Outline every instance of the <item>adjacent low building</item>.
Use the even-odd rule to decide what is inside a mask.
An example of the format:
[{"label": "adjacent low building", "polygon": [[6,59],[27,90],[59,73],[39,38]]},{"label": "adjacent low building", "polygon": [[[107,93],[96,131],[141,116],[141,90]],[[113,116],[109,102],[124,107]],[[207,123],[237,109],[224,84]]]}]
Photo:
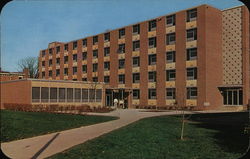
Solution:
[{"label": "adjacent low building", "polygon": [[12,104],[43,105],[49,105],[53,104],[61,106],[73,106],[71,105],[77,106],[85,104],[91,107],[104,107],[104,99],[105,83],[99,83],[76,81],[61,81],[57,80],[29,79],[20,79],[22,80],[17,80],[1,82],[1,108],[4,108],[4,105]]}]

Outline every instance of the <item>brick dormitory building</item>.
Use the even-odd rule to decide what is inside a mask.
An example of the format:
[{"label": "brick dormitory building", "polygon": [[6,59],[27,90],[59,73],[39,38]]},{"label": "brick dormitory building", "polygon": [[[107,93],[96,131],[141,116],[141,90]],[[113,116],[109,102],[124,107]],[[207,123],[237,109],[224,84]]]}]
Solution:
[{"label": "brick dormitory building", "polygon": [[[92,36],[65,43],[61,42],[54,42],[50,43],[47,49],[40,51],[39,60],[39,78],[49,80],[68,80],[76,83],[80,81],[95,82],[105,82],[105,88],[102,95],[104,106],[112,106],[114,98],[124,101],[128,108],[160,107],[181,106],[192,107],[198,110],[229,108],[243,109],[248,105],[249,96],[249,12],[246,6],[238,6],[224,10],[220,10],[208,5],[201,5],[195,7],[158,17],[150,20],[127,26]],[[60,88],[55,87],[58,95]],[[73,100],[78,104],[82,100]],[[60,99],[53,102],[60,103]],[[83,95],[82,91],[78,92]],[[41,91],[42,87],[38,87]]]}]

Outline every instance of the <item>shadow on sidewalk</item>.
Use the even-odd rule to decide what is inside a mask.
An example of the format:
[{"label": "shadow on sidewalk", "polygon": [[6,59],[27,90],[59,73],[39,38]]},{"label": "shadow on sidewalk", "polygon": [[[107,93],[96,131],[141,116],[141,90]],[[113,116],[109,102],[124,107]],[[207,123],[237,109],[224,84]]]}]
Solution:
[{"label": "shadow on sidewalk", "polygon": [[58,137],[60,133],[58,133],[54,135],[41,149],[32,157],[31,158],[31,159],[35,159],[49,146],[53,141],[54,140]]}]

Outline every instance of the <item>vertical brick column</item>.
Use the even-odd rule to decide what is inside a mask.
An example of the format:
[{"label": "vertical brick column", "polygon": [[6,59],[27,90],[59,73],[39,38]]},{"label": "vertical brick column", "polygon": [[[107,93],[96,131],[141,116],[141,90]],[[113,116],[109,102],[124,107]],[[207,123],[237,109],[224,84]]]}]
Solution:
[{"label": "vertical brick column", "polygon": [[64,78],[64,44],[60,44],[60,80],[63,80]]},{"label": "vertical brick column", "polygon": [[249,69],[250,65],[249,63],[250,59],[249,52],[250,45],[249,40],[249,22],[250,20],[248,8],[246,6],[242,6],[242,49],[243,57],[242,55],[243,62],[242,60],[243,66],[243,105],[247,105],[250,98],[249,90],[250,85],[249,80]]},{"label": "vertical brick column", "polygon": [[140,23],[140,106],[147,106],[148,104],[148,22],[144,22]]},{"label": "vertical brick column", "polygon": [[157,76],[156,88],[157,92],[157,106],[160,107],[158,106],[162,107],[166,105],[165,94],[165,80],[166,82],[165,75],[165,63],[166,59],[165,54],[166,47],[165,42],[166,30],[165,21],[165,17],[159,17],[161,18],[157,18],[157,27],[156,31],[157,43],[156,51],[157,57],[157,62],[156,66]]},{"label": "vertical brick column", "polygon": [[99,34],[98,37],[98,82],[103,82],[104,80],[104,34]]},{"label": "vertical brick column", "polygon": [[185,35],[186,33],[186,20],[185,15],[186,17],[186,13],[185,11],[181,11],[176,14],[176,33],[175,31],[176,37],[176,46],[175,44],[176,51],[176,83],[175,81],[176,89],[176,94],[177,102],[178,106],[185,106],[186,104],[186,61],[186,45],[185,47],[186,41]]},{"label": "vertical brick column", "polygon": [[82,39],[81,39],[77,41],[77,79],[78,81],[82,81]]},{"label": "vertical brick column", "polygon": [[87,81],[92,81],[92,71],[93,73],[92,68],[92,61],[93,53],[92,49],[93,41],[93,37],[88,37],[87,40]]},{"label": "vertical brick column", "polygon": [[41,80],[42,76],[42,50],[41,52],[40,50],[38,59],[39,61],[39,70],[38,68],[39,74],[37,75],[39,75],[38,79],[39,77]]},{"label": "vertical brick column", "polygon": [[72,53],[73,47],[73,42],[69,42],[71,43],[68,43],[68,80],[72,80],[73,74],[73,57]]},{"label": "vertical brick column", "polygon": [[197,98],[198,96],[197,102],[197,106],[199,107],[203,106],[204,102],[205,101],[206,101],[206,60],[206,40],[205,42],[206,34],[205,35],[206,27],[206,17],[205,6],[200,6],[202,7],[197,8],[197,87],[198,91]]},{"label": "vertical brick column", "polygon": [[52,48],[52,79],[54,79],[55,81],[56,77],[56,47],[58,45],[55,45],[55,47]]},{"label": "vertical brick column", "polygon": [[114,30],[110,32],[110,86],[113,87],[117,87],[118,85],[118,55],[117,51],[118,47],[118,30]]},{"label": "vertical brick column", "polygon": [[[125,48],[126,46],[125,51],[125,87],[128,88],[132,88],[132,46],[133,48],[132,43],[132,26],[129,26],[125,28],[125,33],[126,31],[125,37],[126,41],[125,39]],[[131,89],[128,96],[128,107],[130,108],[132,105],[132,91]],[[129,91],[130,90],[127,90],[125,91]]]},{"label": "vertical brick column", "polygon": [[48,68],[49,62],[49,52],[47,48],[45,51],[45,79],[48,79],[49,77],[49,72]]}]

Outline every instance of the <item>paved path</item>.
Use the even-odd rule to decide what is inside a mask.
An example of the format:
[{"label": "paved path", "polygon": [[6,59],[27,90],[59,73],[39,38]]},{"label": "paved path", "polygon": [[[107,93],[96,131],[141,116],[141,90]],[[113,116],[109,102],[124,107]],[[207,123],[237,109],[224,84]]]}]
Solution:
[{"label": "paved path", "polygon": [[120,119],[107,122],[91,125],[73,129],[63,131],[49,134],[30,138],[10,142],[2,143],[1,148],[4,153],[11,158],[16,159],[27,159],[44,158],[55,154],[63,151],[71,147],[85,142],[89,140],[110,132],[114,130],[129,124],[143,118],[148,117],[164,115],[171,115],[178,114],[182,113],[177,111],[155,112],[148,112],[141,110],[131,109],[121,110],[122,109],[107,113],[88,113],[91,115],[101,115],[116,116],[120,117]]}]

